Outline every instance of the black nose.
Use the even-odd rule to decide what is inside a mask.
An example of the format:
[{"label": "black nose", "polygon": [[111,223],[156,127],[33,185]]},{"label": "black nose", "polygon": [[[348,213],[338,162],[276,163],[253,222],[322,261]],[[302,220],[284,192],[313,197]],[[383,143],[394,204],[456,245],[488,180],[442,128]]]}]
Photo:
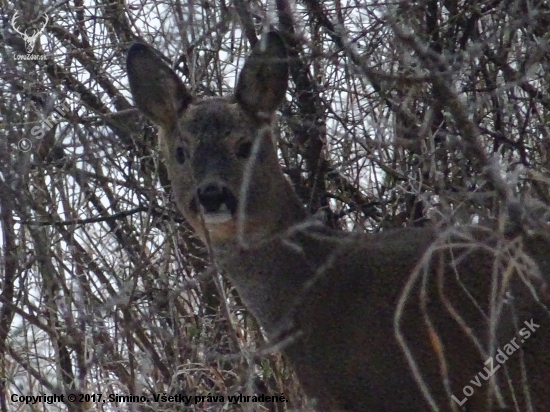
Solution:
[{"label": "black nose", "polygon": [[197,195],[200,203],[204,209],[207,213],[214,212],[218,211],[221,207],[221,206],[225,201],[226,197],[224,193],[227,189],[226,189],[218,184],[210,183],[197,189]]},{"label": "black nose", "polygon": [[232,214],[236,212],[238,203],[237,199],[229,188],[221,183],[212,182],[201,185],[197,189],[197,193],[196,198],[206,213],[214,213],[220,211],[222,204],[226,206],[228,211]]}]

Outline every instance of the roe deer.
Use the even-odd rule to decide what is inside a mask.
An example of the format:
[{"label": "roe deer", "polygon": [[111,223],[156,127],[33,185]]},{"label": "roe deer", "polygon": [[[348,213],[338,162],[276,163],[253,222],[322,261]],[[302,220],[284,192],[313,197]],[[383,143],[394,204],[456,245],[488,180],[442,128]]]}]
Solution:
[{"label": "roe deer", "polygon": [[131,90],[137,107],[159,126],[159,144],[167,167],[177,205],[236,288],[248,309],[263,327],[271,343],[281,343],[282,353],[290,360],[307,395],[316,400],[317,410],[386,412],[467,411],[509,410],[518,411],[550,411],[550,320],[545,308],[544,286],[550,278],[550,245],[544,230],[508,241],[494,231],[480,227],[448,230],[429,228],[408,228],[373,234],[352,234],[329,229],[307,217],[304,208],[280,167],[273,135],[274,112],[285,97],[288,78],[286,46],[278,34],[271,32],[255,47],[240,73],[233,97],[194,99],[179,78],[149,46],[136,42],[128,52],[127,67]]}]

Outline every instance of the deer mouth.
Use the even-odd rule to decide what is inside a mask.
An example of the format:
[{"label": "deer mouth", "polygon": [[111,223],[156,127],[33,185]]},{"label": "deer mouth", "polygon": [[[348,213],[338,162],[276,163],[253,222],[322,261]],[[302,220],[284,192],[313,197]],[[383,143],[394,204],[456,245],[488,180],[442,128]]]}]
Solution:
[{"label": "deer mouth", "polygon": [[234,219],[238,208],[238,200],[227,187],[223,187],[219,188],[210,186],[205,189],[198,191],[198,196],[194,198],[191,205],[191,209],[197,213],[201,214],[206,225],[215,225],[222,224]]}]

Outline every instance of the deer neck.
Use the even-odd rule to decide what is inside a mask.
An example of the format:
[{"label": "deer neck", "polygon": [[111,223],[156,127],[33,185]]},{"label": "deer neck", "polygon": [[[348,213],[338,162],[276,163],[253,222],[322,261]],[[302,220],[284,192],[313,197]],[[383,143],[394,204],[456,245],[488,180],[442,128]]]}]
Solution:
[{"label": "deer neck", "polygon": [[279,187],[276,190],[277,195],[272,197],[272,221],[273,223],[267,237],[272,237],[281,234],[296,225],[301,223],[306,220],[307,214],[300,200],[289,182],[282,176],[278,184]]},{"label": "deer neck", "polygon": [[292,326],[293,311],[300,300],[300,294],[304,294],[304,285],[315,273],[314,261],[307,249],[312,249],[313,243],[303,241],[303,237],[290,234],[292,227],[305,221],[307,214],[290,184],[284,178],[277,190],[278,196],[273,198],[273,204],[266,213],[263,228],[250,237],[245,237],[245,242],[235,238],[223,243],[213,244],[214,259],[225,272],[237,290],[247,307],[272,338],[279,335]]}]

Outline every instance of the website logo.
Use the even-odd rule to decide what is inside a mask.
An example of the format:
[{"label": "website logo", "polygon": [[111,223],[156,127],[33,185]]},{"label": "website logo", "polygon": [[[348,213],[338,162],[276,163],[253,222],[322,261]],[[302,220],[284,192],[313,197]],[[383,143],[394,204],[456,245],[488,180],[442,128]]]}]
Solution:
[{"label": "website logo", "polygon": [[32,35],[27,34],[27,30],[21,31],[17,26],[16,21],[19,16],[19,12],[17,10],[13,16],[11,21],[11,25],[14,31],[20,35],[24,39],[27,55],[15,55],[16,59],[21,60],[45,60],[45,56],[41,56],[32,54],[37,40],[44,30],[46,26],[49,21],[49,17],[44,13],[44,22],[40,28],[35,30]]}]

